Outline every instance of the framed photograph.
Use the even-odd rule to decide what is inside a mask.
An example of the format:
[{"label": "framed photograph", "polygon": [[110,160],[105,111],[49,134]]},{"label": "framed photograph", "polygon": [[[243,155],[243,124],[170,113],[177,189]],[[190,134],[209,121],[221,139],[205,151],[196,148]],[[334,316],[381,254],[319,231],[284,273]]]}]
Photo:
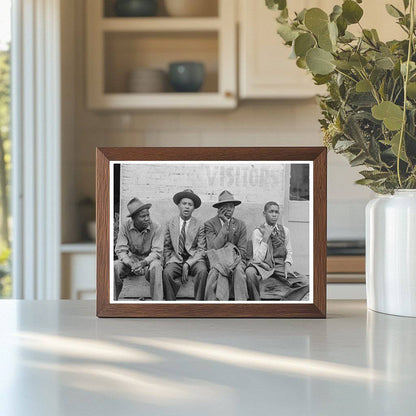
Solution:
[{"label": "framed photograph", "polygon": [[97,209],[97,317],[289,317],[324,318],[326,314],[326,202],[327,149],[320,147],[159,148],[98,148],[96,185]]}]

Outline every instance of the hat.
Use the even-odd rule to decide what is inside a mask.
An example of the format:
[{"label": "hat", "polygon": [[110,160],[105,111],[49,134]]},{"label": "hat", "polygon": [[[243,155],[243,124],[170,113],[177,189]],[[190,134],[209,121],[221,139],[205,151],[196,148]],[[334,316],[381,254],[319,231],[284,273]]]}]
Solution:
[{"label": "hat", "polygon": [[218,202],[214,204],[213,205],[214,208],[218,208],[219,207],[223,204],[231,202],[232,203],[236,206],[242,203],[241,202],[241,201],[234,199],[234,196],[229,191],[225,190],[222,192],[221,192],[218,198]]},{"label": "hat", "polygon": [[133,198],[128,202],[127,206],[129,213],[128,217],[132,217],[139,212],[144,209],[148,209],[153,205],[149,203],[145,204],[142,202],[137,198]]},{"label": "hat", "polygon": [[176,205],[178,205],[183,198],[187,198],[191,199],[194,203],[195,209],[199,208],[201,205],[201,200],[191,189],[187,189],[183,191],[178,193],[173,196],[173,200]]}]

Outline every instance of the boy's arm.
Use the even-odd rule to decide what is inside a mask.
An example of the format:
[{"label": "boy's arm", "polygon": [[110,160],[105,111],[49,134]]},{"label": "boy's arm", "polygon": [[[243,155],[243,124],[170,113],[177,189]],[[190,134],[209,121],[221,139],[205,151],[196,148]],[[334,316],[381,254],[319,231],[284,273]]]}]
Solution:
[{"label": "boy's arm", "polygon": [[253,250],[253,261],[257,263],[260,263],[264,261],[267,253],[268,245],[267,243],[263,241],[263,236],[260,230],[256,229],[255,229],[252,234]]}]

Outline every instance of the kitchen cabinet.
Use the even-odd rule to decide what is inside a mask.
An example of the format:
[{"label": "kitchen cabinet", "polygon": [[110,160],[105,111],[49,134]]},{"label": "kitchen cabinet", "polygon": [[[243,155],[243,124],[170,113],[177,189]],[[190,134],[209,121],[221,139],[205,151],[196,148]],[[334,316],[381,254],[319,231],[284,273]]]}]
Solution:
[{"label": "kitchen cabinet", "polygon": [[[199,17],[172,17],[161,14],[155,17],[116,17],[112,11],[111,1],[95,0],[88,0],[86,5],[87,9],[87,46],[86,50],[87,72],[87,104],[89,109],[130,109],[153,108],[186,109],[233,108],[237,105],[236,32],[236,9],[234,0],[207,0],[217,2],[217,16]],[[196,61],[204,63],[206,75],[201,92],[179,93],[167,88],[164,92],[152,93],[144,93],[128,92],[127,79],[132,70],[147,68],[167,71],[170,63],[176,61]]]},{"label": "kitchen cabinet", "polygon": [[[319,93],[320,88],[314,85],[311,75],[296,66],[295,60],[289,58],[291,49],[284,45],[280,37],[276,32],[277,27],[275,18],[279,12],[268,10],[263,1],[239,0],[239,95],[243,99],[309,98]],[[299,11],[306,7],[322,7],[322,1],[300,0],[289,1],[290,10]]]},{"label": "kitchen cabinet", "polygon": [[[279,12],[268,10],[263,1],[239,0],[239,95],[241,99],[273,99],[306,98],[325,92],[325,88],[314,85],[311,75],[296,66],[295,60],[288,58],[291,52],[290,48],[284,45],[282,40],[276,32],[277,26],[275,18]],[[389,16],[383,4],[373,1],[368,1],[361,4],[364,10],[364,14],[361,23],[366,28],[377,28],[381,40],[387,40],[395,38],[403,38],[404,34],[395,22],[393,17]],[[327,12],[331,11],[334,4],[341,4],[341,1],[333,0],[291,0],[288,4],[290,12],[300,11],[304,8],[319,7]],[[358,25],[349,26],[350,31],[358,33],[360,29]],[[395,0],[391,3],[402,9],[402,0]]]}]

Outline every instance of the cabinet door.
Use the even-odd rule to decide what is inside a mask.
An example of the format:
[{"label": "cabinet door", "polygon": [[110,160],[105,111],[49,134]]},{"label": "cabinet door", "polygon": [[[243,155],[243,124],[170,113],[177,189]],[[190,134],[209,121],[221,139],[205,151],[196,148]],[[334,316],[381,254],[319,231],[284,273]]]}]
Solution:
[{"label": "cabinet door", "polygon": [[[239,55],[239,90],[241,98],[304,98],[314,96],[319,92],[319,88],[315,86],[310,75],[296,66],[295,60],[288,58],[291,51],[289,47],[285,46],[277,31],[276,17],[278,12],[269,10],[266,6],[264,1],[258,0],[239,0],[240,21],[239,30],[240,34]],[[290,12],[299,11],[306,7],[321,6],[321,2],[304,0],[293,0],[289,2]]]},{"label": "cabinet door", "polygon": [[[299,69],[293,59],[289,59],[290,49],[284,45],[280,37],[276,32],[277,26],[275,18],[279,12],[269,10],[266,6],[264,0],[239,0],[240,37],[239,52],[239,92],[241,98],[306,98],[325,92],[324,88],[315,86],[309,74],[304,70]],[[364,10],[364,15],[361,23],[365,28],[377,28],[380,38],[385,41],[397,38],[403,38],[403,33],[394,20],[386,11],[384,3],[377,1],[362,2],[361,6]],[[332,10],[333,4],[341,4],[341,0],[292,0],[288,2],[290,14],[296,11],[300,11],[304,8],[320,7],[328,13]],[[402,9],[402,0],[393,0],[388,2]],[[348,29],[357,34],[361,31],[358,25],[352,25]]]}]

